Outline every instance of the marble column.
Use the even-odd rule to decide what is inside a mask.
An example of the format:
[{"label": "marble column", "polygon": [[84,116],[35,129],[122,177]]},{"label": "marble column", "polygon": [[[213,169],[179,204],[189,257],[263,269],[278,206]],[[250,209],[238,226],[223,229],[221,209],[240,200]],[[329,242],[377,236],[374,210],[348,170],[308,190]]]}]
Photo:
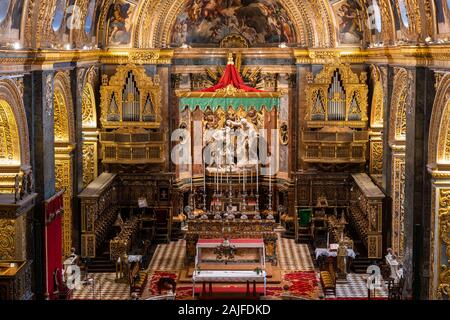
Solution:
[{"label": "marble column", "polygon": [[430,118],[435,95],[434,82],[435,84],[434,72],[426,68],[419,67],[412,70],[413,78],[411,105],[407,106],[406,154],[405,187],[405,212],[404,229],[405,233],[404,252],[405,290],[406,295],[418,299],[426,299],[428,295],[429,267],[429,254],[431,211],[431,177],[427,169],[427,160],[429,129]]},{"label": "marble column", "polygon": [[37,299],[43,299],[46,290],[45,285],[45,254],[44,235],[45,221],[43,201],[49,198],[55,194],[54,125],[53,92],[54,71],[35,71],[24,77],[24,104],[26,109],[30,134],[31,158],[33,170],[35,191],[38,195],[36,199],[36,204],[34,212],[32,233],[34,242],[33,263],[35,280],[34,278],[35,286],[34,291]]},{"label": "marble column", "polygon": [[87,69],[87,67],[77,67],[79,68],[72,69],[70,73],[72,94],[74,110],[75,142],[75,148],[73,151],[73,165],[72,188],[73,192],[72,199],[72,246],[76,249],[78,253],[81,252],[80,241],[81,233],[80,229],[81,221],[81,215],[80,200],[77,195],[82,192],[83,188],[83,144],[82,121],[82,107],[83,91]]}]

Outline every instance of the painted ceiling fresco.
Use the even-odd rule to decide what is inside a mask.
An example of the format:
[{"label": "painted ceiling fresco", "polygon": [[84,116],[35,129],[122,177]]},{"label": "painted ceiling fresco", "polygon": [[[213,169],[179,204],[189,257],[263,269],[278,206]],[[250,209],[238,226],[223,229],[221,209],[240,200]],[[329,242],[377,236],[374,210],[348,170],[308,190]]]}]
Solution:
[{"label": "painted ceiling fresco", "polygon": [[210,1],[202,0],[188,0],[184,10],[177,18],[172,34],[172,45],[178,46],[184,43],[194,46],[217,46],[225,37],[235,34],[244,37],[250,46],[259,46],[277,44],[284,42],[292,44],[296,42],[296,37],[292,23],[285,9],[276,0],[227,0],[223,1],[215,0]]}]

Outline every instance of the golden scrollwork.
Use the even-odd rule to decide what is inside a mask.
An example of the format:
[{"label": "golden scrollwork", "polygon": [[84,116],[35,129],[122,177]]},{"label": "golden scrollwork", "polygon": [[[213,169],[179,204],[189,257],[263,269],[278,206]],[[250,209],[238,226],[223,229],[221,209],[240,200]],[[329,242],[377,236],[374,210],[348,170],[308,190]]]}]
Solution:
[{"label": "golden scrollwork", "polygon": [[9,219],[0,219],[0,260],[15,259],[15,220]]},{"label": "golden scrollwork", "polygon": [[439,204],[438,215],[439,237],[439,247],[442,246],[446,255],[446,259],[442,258],[436,263],[441,264],[439,274],[439,281],[437,289],[437,296],[442,299],[444,297],[449,297],[450,291],[450,270],[448,266],[450,263],[450,190],[445,188],[439,190]]},{"label": "golden scrollwork", "polygon": [[381,77],[380,72],[377,66],[371,65],[371,72],[373,84],[373,93],[371,107],[371,115],[370,124],[371,128],[383,128],[384,95],[383,90],[383,86],[381,82]]},{"label": "golden scrollwork", "polygon": [[6,100],[0,100],[0,165],[20,165],[20,142],[19,133],[16,121],[11,107]]},{"label": "golden scrollwork", "polygon": [[97,159],[96,155],[97,151],[97,142],[90,143],[84,142],[83,145],[83,187],[85,187],[96,178],[97,172],[96,168],[97,164]]},{"label": "golden scrollwork", "polygon": [[394,69],[394,73],[393,92],[396,93],[392,95],[391,106],[391,123],[394,127],[390,134],[391,135],[390,140],[393,141],[406,141],[406,109],[407,105],[410,105],[412,79],[409,71],[404,68],[396,68]]},{"label": "golden scrollwork", "polygon": [[371,141],[370,144],[370,172],[373,174],[382,174],[383,170],[383,142],[381,141]]},{"label": "golden scrollwork", "polygon": [[91,83],[86,83],[83,88],[82,101],[82,124],[83,128],[96,128],[97,125],[96,120],[96,112],[95,97],[93,89]]},{"label": "golden scrollwork", "polygon": [[392,172],[393,184],[393,190],[392,194],[393,202],[392,233],[392,249],[396,252],[398,257],[403,257],[404,247],[404,234],[405,198],[405,159],[404,155],[394,155],[393,162]]},{"label": "golden scrollwork", "polygon": [[56,190],[66,189],[63,198],[64,212],[63,219],[63,255],[66,256],[70,255],[72,246],[72,198],[73,194],[72,181],[72,162],[70,158],[66,159],[55,159],[55,186]]}]

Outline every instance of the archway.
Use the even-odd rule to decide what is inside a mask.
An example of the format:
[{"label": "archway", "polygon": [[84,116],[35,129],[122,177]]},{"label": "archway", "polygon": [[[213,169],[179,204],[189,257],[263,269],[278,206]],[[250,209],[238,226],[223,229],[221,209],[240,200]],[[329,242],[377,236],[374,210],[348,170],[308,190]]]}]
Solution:
[{"label": "archway", "polygon": [[29,139],[27,122],[21,93],[19,88],[14,80],[2,80],[0,83],[0,193],[13,193],[16,175],[21,176],[30,172],[30,162]]},{"label": "archway", "polygon": [[72,228],[73,210],[72,206],[73,188],[73,151],[75,146],[74,141],[75,134],[74,132],[73,109],[72,95],[70,89],[70,79],[68,74],[64,72],[59,72],[55,75],[54,84],[54,125],[55,147],[55,188],[57,191],[65,189],[63,200],[64,204],[63,229],[63,255],[66,256],[70,254],[72,245]]},{"label": "archway", "polygon": [[411,88],[409,71],[403,68],[394,68],[394,74],[393,91],[390,108],[391,112],[390,118],[389,141],[392,153],[392,167],[391,176],[392,180],[391,195],[393,204],[392,211],[392,232],[391,245],[393,250],[398,257],[402,260],[404,253],[404,228],[405,208],[404,204],[405,196],[405,171],[406,167],[405,154],[406,149],[405,145],[406,137],[406,108],[410,101],[411,95]]},{"label": "archway", "polygon": [[431,268],[430,273],[430,298],[435,299],[449,299],[450,289],[450,272],[449,268],[450,260],[450,232],[449,228],[450,218],[450,74],[437,74],[438,84],[436,98],[434,103],[430,127],[428,158],[428,167],[432,175],[431,216],[431,223],[430,264]]},{"label": "archway", "polygon": [[[17,200],[16,196],[27,196],[31,191],[32,185],[27,182],[31,180],[30,162],[29,139],[27,121],[22,98],[21,81],[14,79],[5,79],[0,81],[0,193],[6,193],[11,195],[5,197],[7,205]],[[19,216],[0,215],[0,256],[4,259],[26,259],[27,255],[26,235],[27,225],[26,213]]]}]

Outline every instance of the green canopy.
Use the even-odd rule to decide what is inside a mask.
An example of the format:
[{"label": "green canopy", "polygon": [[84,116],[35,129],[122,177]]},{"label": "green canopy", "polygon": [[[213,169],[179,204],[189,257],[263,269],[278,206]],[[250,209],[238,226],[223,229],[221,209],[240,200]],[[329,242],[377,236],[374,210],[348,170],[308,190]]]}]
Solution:
[{"label": "green canopy", "polygon": [[191,112],[198,108],[203,111],[210,109],[214,112],[220,108],[226,111],[231,107],[235,111],[242,108],[246,111],[253,109],[260,111],[264,108],[268,111],[270,111],[274,108],[278,108],[280,103],[280,97],[181,97],[179,105],[181,111],[188,107]]}]

